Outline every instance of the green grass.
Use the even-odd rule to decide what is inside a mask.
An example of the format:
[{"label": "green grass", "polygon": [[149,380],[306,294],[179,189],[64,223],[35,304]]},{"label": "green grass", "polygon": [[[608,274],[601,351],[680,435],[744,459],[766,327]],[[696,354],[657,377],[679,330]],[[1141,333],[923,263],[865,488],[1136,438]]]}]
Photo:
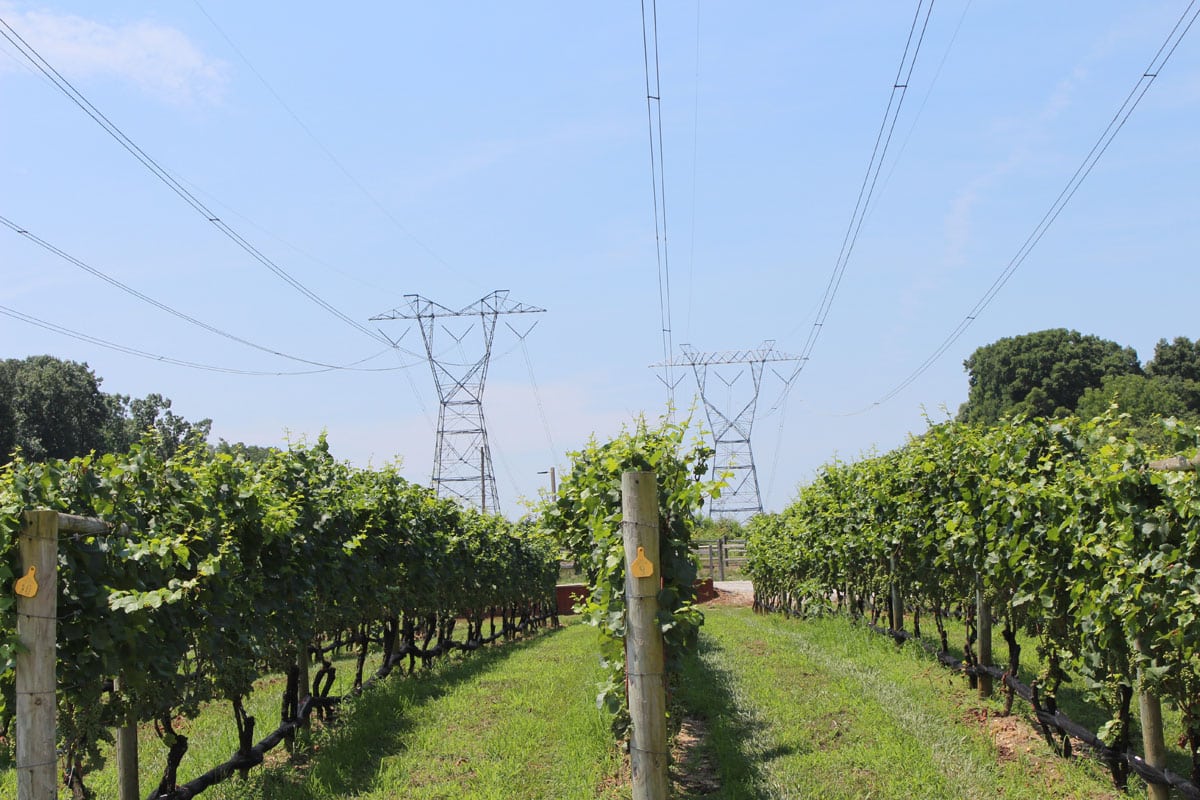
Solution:
[{"label": "green grass", "polygon": [[889,640],[836,618],[800,621],[754,615],[747,609],[709,609],[698,656],[689,665],[678,700],[708,728],[708,739],[700,748],[716,773],[713,788],[683,796],[721,798],[1048,798],[1102,797],[1115,795],[1105,773],[1094,764],[1061,762],[1034,739],[1029,754],[1021,747],[1001,757],[990,733],[980,724],[964,682],[912,648],[897,649]]},{"label": "green grass", "polygon": [[[620,780],[621,760],[594,699],[601,676],[594,629],[569,623],[564,628],[512,643],[492,646],[464,656],[456,654],[410,678],[395,673],[382,684],[341,707],[336,724],[300,733],[297,759],[289,760],[282,745],[267,754],[265,765],[251,771],[247,782],[236,777],[201,794],[207,800],[314,800],[318,798],[612,798],[628,798],[628,786]],[[231,711],[224,704],[209,707],[197,718],[180,725],[193,744],[180,769],[179,780],[183,783],[227,759],[238,748]],[[159,781],[166,750],[148,727],[140,732],[141,796],[146,796]],[[261,719],[256,741],[275,727],[283,678],[271,677],[251,696],[250,711]],[[86,783],[100,799],[117,795],[112,765],[87,777]],[[353,659],[340,662],[337,695],[352,682]],[[15,797],[15,774],[0,774],[0,797]]]},{"label": "green grass", "polygon": [[[1084,689],[1082,677],[1074,676],[1059,687],[1057,698],[1059,710],[1074,721],[1093,732],[1097,731],[1110,719],[1111,711]],[[1179,775],[1188,776],[1191,771],[1191,756],[1178,744],[1184,732],[1182,717],[1179,711],[1165,701],[1162,708],[1167,750],[1167,767]],[[1042,674],[1046,664],[1037,654],[1037,639],[1018,631],[1017,641],[1021,648],[1018,679],[1028,685]],[[960,620],[951,618],[944,621],[951,653],[961,658],[966,632],[965,624]],[[1004,623],[998,619],[993,625],[992,661],[1002,667],[1008,664],[1008,647],[1000,633]],[[1131,716],[1132,727],[1130,745],[1135,752],[1142,753],[1141,731],[1139,721],[1138,699],[1135,693],[1132,703]],[[935,647],[939,646],[935,623],[932,617],[926,616],[922,619],[922,640]],[[1136,795],[1145,794],[1146,784],[1135,774],[1131,774],[1129,780],[1130,793]],[[1014,700],[1014,712],[1026,713],[1030,707],[1018,698]],[[1002,704],[998,701],[989,705],[998,710]],[[911,630],[911,617],[906,617],[906,626]]]},{"label": "green grass", "polygon": [[[915,646],[896,647],[890,640],[840,618],[801,620],[755,615],[745,608],[709,608],[697,655],[689,659],[672,707],[697,740],[672,769],[680,798],[1036,798],[1117,797],[1105,770],[1088,759],[1068,762],[1057,757],[1024,720],[1006,720],[1008,738],[998,742],[985,719],[999,711],[1000,698],[981,705],[962,677],[946,670]],[[244,781],[237,777],[203,794],[213,800],[286,800],[416,798],[596,798],[626,800],[630,795],[628,771],[593,700],[601,677],[594,630],[573,620],[560,630],[446,659],[412,678],[396,675],[340,709],[336,723],[300,733],[297,756],[290,759],[280,746]],[[179,726],[193,743],[179,774],[184,782],[225,760],[238,746],[228,704],[217,704]],[[275,726],[282,678],[261,681],[249,708],[261,721],[256,740]],[[141,731],[143,797],[157,784],[166,751],[147,727]],[[100,799],[116,796],[112,767],[88,776],[87,783]],[[341,661],[335,695],[345,692],[352,678],[352,658]],[[0,772],[0,797],[15,797],[15,776]],[[1032,646],[1024,652],[1028,668],[1035,669]]]}]

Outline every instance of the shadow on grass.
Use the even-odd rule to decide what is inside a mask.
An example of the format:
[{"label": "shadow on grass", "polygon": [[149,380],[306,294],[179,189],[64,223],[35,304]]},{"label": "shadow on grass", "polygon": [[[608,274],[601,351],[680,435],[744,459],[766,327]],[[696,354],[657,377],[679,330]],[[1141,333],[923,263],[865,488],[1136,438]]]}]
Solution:
[{"label": "shadow on grass", "polygon": [[792,754],[795,750],[789,746],[781,746],[758,752],[751,750],[764,725],[738,706],[735,696],[735,677],[721,665],[723,648],[713,637],[702,634],[699,640],[698,652],[688,657],[683,666],[681,685],[676,694],[676,703],[684,718],[698,721],[705,733],[681,762],[671,767],[680,800],[718,799],[725,800],[765,800],[771,796],[765,789],[764,766],[772,760]]},{"label": "shadow on grass", "polygon": [[414,731],[421,707],[445,695],[456,685],[477,680],[517,653],[546,641],[564,628],[544,631],[530,638],[489,647],[439,663],[425,671],[419,668],[411,678],[397,670],[380,684],[358,697],[343,701],[334,721],[327,729],[298,739],[298,755],[291,761],[269,762],[250,779],[261,791],[261,796],[281,800],[313,800],[368,790],[387,758],[407,749],[406,741]]}]

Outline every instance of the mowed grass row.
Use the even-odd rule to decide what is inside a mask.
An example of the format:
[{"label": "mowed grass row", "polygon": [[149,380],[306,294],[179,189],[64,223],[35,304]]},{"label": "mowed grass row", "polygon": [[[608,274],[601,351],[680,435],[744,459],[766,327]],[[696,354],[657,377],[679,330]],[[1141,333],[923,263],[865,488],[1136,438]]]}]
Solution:
[{"label": "mowed grass row", "polygon": [[[679,798],[1038,798],[1117,797],[1105,772],[1091,761],[1068,763],[1056,757],[1023,720],[1008,719],[997,729],[998,700],[986,715],[964,681],[910,647],[898,649],[889,640],[839,618],[800,621],[754,614],[747,608],[707,608],[698,656],[689,660],[674,706],[692,742],[672,768]],[[572,621],[561,629],[447,660],[410,678],[397,674],[341,709],[336,723],[301,733],[294,760],[279,748],[245,781],[237,777],[201,795],[210,799],[313,800],[317,798],[593,798],[627,800],[630,796],[628,772],[594,700],[600,676],[594,629]],[[193,744],[178,776],[183,782],[226,759],[238,745],[227,705],[213,705],[194,720],[179,722]],[[261,721],[257,739],[275,725],[282,679],[266,679],[252,698],[251,710]],[[148,727],[142,730],[142,797],[158,782],[166,750]],[[112,767],[87,778],[99,798],[116,796]],[[335,694],[344,691],[352,677],[352,659],[341,662]],[[0,774],[0,797],[15,797],[15,775]]]},{"label": "mowed grass row", "polygon": [[[335,724],[300,733],[297,758],[289,760],[282,745],[269,753],[263,766],[251,770],[248,781],[236,777],[200,795],[213,800],[314,800],[318,798],[581,798],[629,798],[626,780],[620,779],[622,761],[595,701],[600,672],[595,629],[571,621],[560,630],[544,632],[520,641],[494,645],[467,655],[455,654],[410,678],[396,673],[361,697],[344,703]],[[180,721],[179,730],[189,736],[191,746],[179,772],[181,784],[227,759],[237,747],[235,726],[227,704],[208,706],[196,720]],[[249,711],[260,719],[256,740],[274,728],[278,718],[282,677],[265,679],[251,698]],[[148,725],[140,732],[142,797],[157,785],[165,759],[165,748]],[[111,762],[103,771],[88,776],[87,782],[99,798],[116,797],[116,777]],[[348,686],[353,674],[353,658],[339,662],[337,694]],[[15,797],[15,773],[0,774],[0,797]]]},{"label": "mowed grass row", "polygon": [[679,700],[706,733],[679,772],[711,772],[693,791],[684,779],[684,797],[747,798],[1093,798],[1118,796],[1104,770],[1089,761],[1066,762],[1056,757],[1022,720],[996,721],[993,706],[991,723],[962,679],[911,648],[897,649],[889,640],[839,618],[788,620],[780,616],[758,616],[743,608],[708,609],[698,658],[691,660]]}]

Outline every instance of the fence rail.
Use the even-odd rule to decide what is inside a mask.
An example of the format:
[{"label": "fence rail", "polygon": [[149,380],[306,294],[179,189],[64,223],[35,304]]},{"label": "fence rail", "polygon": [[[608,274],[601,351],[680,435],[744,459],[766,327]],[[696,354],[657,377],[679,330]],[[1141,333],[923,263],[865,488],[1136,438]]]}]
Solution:
[{"label": "fence rail", "polygon": [[714,539],[694,539],[691,544],[692,553],[699,558],[702,574],[705,569],[708,575],[720,581],[726,579],[726,570],[730,568],[743,569],[747,563],[746,539],[716,538]]}]

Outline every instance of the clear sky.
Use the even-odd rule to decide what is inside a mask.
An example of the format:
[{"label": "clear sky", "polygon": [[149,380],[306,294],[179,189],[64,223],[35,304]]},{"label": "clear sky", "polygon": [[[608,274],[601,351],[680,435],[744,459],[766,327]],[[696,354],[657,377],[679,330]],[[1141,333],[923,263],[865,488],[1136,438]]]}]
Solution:
[{"label": "clear sky", "polygon": [[[484,403],[503,508],[513,514],[592,433],[606,439],[637,414],[661,415],[666,393],[649,365],[663,358],[641,11],[638,2],[296,3],[183,0],[167,3],[0,0],[0,17],[176,181],[267,259],[345,316],[362,324],[417,294],[458,309],[499,288],[547,313],[509,319],[526,340],[500,324]],[[964,334],[919,379],[877,406],[941,344],[1005,271],[1140,80],[1188,4],[1180,0],[1067,3],[943,0],[934,6],[866,216],[814,348],[784,404],[779,377],[766,371],[753,443],[767,509],[780,509],[823,462],[892,448],[966,399],[964,357],[997,338],[1053,327],[1073,328],[1134,347],[1145,361],[1160,337],[1199,337],[1200,30],[1190,31],[1058,219]],[[913,23],[916,2],[662,2],[657,11],[672,340],[706,351],[749,348],[773,338],[782,351],[802,352],[834,272]],[[429,481],[438,401],[415,327],[396,353],[304,296],[225,237],[0,38],[0,216],[138,291],[227,333],[316,362],[408,369],[267,376],[212,373],[119,353],[0,315],[0,357],[48,353],[89,363],[110,393],[167,395],[185,418],[212,417],[214,436],[266,445],[327,430],[335,455],[360,465],[400,459],[411,480]],[[162,357],[275,373],[306,367],[219,336],[125,294],[9,229],[0,227],[0,306]],[[686,372],[676,402],[686,410],[697,388]],[[412,324],[377,323],[393,339]]]}]

